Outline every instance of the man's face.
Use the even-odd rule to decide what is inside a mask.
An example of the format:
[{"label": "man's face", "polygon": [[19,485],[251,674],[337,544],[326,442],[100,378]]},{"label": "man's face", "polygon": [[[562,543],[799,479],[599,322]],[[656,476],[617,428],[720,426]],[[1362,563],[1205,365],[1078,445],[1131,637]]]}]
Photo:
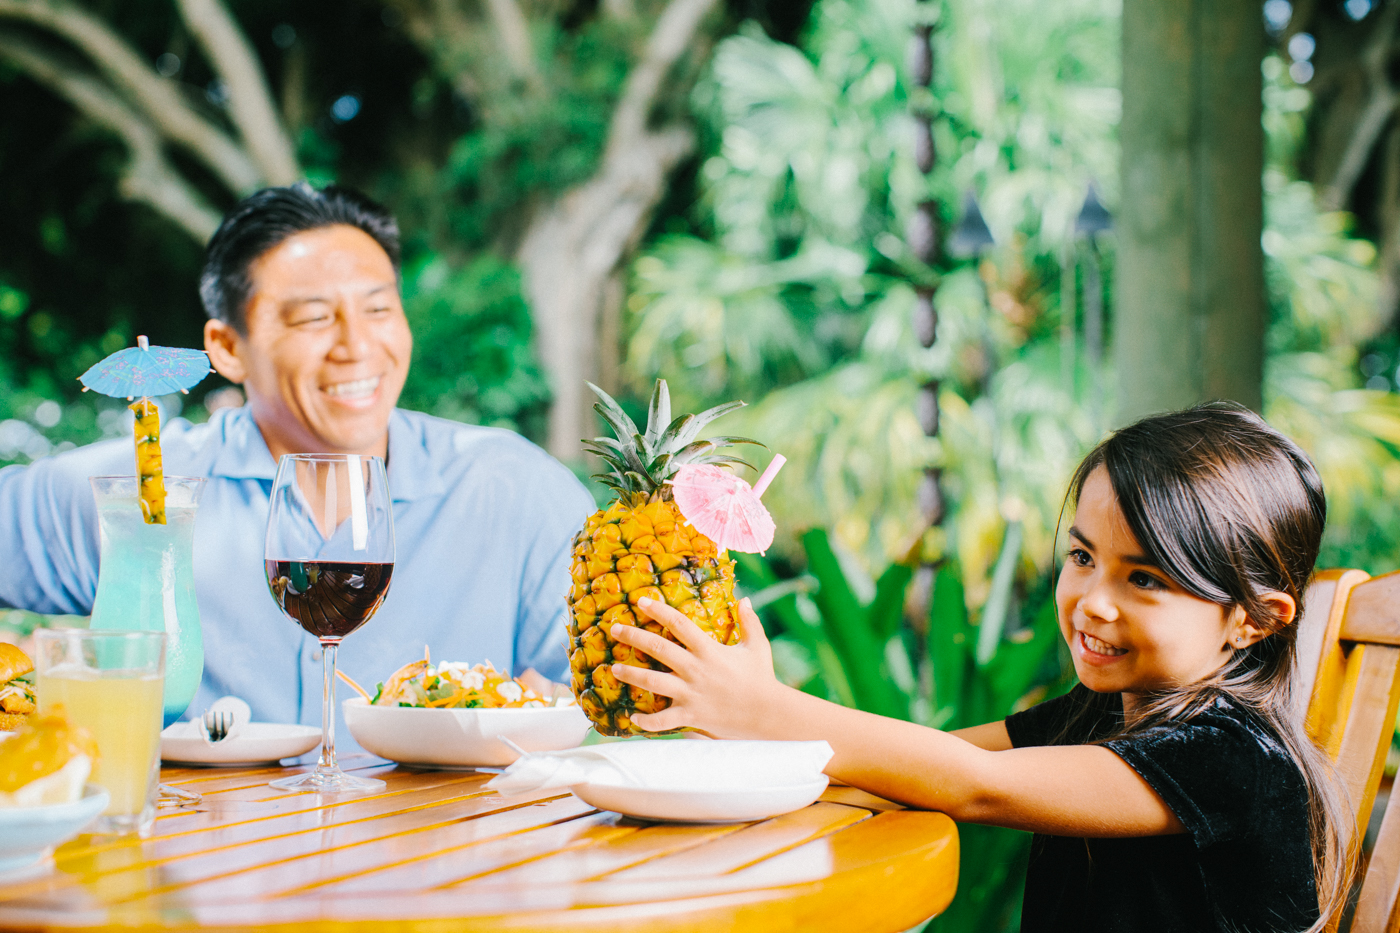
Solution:
[{"label": "man's face", "polygon": [[234,381],[243,382],[253,414],[275,458],[286,452],[387,453],[387,423],[406,379],[412,348],[412,338],[400,299],[396,274],[386,253],[369,235],[352,226],[338,225],[295,234],[254,260],[249,270],[251,289],[246,311],[246,335],[237,335],[219,322],[210,322],[205,338],[218,369]]}]

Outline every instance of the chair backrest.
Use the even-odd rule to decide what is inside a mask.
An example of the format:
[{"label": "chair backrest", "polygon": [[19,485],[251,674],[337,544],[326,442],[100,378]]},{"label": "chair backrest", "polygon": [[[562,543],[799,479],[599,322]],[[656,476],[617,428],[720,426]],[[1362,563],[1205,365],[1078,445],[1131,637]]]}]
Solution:
[{"label": "chair backrest", "polygon": [[[1302,621],[1309,641],[1323,622],[1319,606],[1328,606],[1319,644],[1318,659],[1307,715],[1308,732],[1333,759],[1338,777],[1349,795],[1359,832],[1368,826],[1391,741],[1400,699],[1400,572],[1370,579],[1361,571],[1333,571],[1319,576],[1317,593],[1309,589],[1310,616]],[[1400,913],[1396,910],[1400,886],[1400,806],[1388,808],[1363,881],[1352,929],[1355,933],[1377,933],[1400,930]],[[1304,651],[1305,630],[1300,629],[1300,657]]]},{"label": "chair backrest", "polygon": [[1299,714],[1306,715],[1322,656],[1324,643],[1335,649],[1342,616],[1350,589],[1358,583],[1370,578],[1364,571],[1352,569],[1329,569],[1316,572],[1306,592],[1302,616],[1299,625],[1296,654]]}]

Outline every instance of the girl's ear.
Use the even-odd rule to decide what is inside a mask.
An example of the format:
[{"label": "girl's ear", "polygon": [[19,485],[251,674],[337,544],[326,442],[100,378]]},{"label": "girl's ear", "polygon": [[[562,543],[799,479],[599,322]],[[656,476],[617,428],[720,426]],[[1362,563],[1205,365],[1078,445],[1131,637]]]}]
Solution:
[{"label": "girl's ear", "polygon": [[1282,591],[1272,591],[1262,595],[1261,599],[1272,611],[1273,615],[1277,621],[1274,626],[1263,626],[1248,616],[1242,606],[1237,606],[1232,609],[1227,627],[1228,647],[1239,649],[1248,647],[1260,641],[1276,629],[1294,623],[1297,612],[1297,604],[1292,597]]}]

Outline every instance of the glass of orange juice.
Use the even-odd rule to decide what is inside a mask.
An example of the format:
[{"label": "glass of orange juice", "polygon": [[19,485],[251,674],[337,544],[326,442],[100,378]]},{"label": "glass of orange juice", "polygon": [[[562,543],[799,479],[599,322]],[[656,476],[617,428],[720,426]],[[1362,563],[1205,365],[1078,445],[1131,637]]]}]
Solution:
[{"label": "glass of orange juice", "polygon": [[107,790],[112,801],[94,826],[98,833],[147,833],[153,825],[158,791],[160,733],[162,729],[166,639],[165,632],[70,629],[53,629],[36,631],[36,691],[40,713],[62,709],[72,721],[88,730],[97,744],[98,757],[89,780]]}]

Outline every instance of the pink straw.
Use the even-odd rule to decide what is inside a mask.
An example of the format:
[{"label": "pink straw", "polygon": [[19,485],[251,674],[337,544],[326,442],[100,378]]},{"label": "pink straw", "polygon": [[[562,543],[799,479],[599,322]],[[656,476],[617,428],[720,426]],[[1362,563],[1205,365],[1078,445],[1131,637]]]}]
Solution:
[{"label": "pink straw", "polygon": [[776,454],[770,463],[753,487],[753,492],[756,496],[761,497],[786,462],[786,458],[780,454]]}]

